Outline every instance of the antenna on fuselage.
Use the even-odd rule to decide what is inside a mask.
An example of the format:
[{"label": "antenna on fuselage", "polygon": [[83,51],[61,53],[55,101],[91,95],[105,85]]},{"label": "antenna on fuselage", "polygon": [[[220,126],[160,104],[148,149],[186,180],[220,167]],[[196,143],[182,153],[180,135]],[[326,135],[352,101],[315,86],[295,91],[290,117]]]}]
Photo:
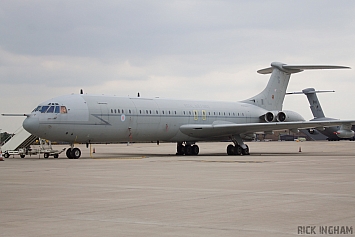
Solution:
[{"label": "antenna on fuselage", "polygon": [[137,97],[140,97],[140,93],[138,91]]},{"label": "antenna on fuselage", "polygon": [[83,89],[81,89],[80,92],[80,94],[83,94]]}]

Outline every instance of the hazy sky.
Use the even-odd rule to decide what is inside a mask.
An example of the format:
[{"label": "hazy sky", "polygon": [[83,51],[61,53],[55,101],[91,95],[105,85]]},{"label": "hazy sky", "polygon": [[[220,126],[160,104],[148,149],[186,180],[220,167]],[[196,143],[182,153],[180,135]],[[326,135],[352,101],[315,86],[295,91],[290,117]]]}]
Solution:
[{"label": "hazy sky", "polygon": [[[269,76],[257,74],[256,70],[270,66],[270,62],[277,61],[289,64],[327,64],[351,66],[351,70],[321,70],[307,71],[292,75],[287,91],[299,91],[310,86],[320,90],[335,90],[336,93],[318,94],[326,116],[347,119],[355,119],[355,102],[354,98],[355,80],[355,1],[300,0],[294,1],[236,0],[202,1],[153,1],[132,0],[128,1],[50,0],[2,0],[0,6],[0,113],[29,113],[41,102],[57,96],[79,92],[82,87],[87,94],[102,94],[122,96],[135,96],[139,91],[142,97],[154,97],[233,101],[244,100],[258,93],[266,86]],[[284,109],[297,111],[308,120],[312,117],[305,95],[294,95],[285,97]],[[1,131],[13,132],[22,125],[23,117],[12,118],[0,116],[0,127]]]}]

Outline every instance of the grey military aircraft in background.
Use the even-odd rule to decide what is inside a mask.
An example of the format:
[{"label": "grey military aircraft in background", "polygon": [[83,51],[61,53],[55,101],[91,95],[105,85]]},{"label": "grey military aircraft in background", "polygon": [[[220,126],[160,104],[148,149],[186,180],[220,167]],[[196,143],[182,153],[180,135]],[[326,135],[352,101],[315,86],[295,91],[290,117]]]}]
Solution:
[{"label": "grey military aircraft in background", "polygon": [[[306,95],[310,105],[310,108],[314,117],[311,121],[333,120],[338,120],[336,119],[327,117],[326,118],[316,93],[332,92],[336,92],[334,91],[317,91],[313,88],[307,88],[303,90],[301,91],[303,92],[295,92],[285,93],[288,94],[304,94]],[[337,135],[337,133],[340,128],[340,126],[335,126],[333,127],[327,127],[316,129],[308,129],[308,132],[310,136],[315,135],[318,133],[320,133],[326,136],[328,141],[338,141],[342,139],[354,140],[355,136],[348,138],[342,138]],[[351,130],[355,129],[354,125]]]},{"label": "grey military aircraft in background", "polygon": [[73,144],[80,143],[112,143],[119,142],[164,141],[177,143],[177,155],[199,155],[199,148],[195,143],[199,141],[216,141],[228,139],[234,143],[227,146],[227,155],[249,155],[249,147],[243,142],[253,139],[256,132],[269,132],[276,130],[340,126],[336,134],[340,137],[350,137],[354,136],[351,126],[355,120],[334,120],[306,121],[297,112],[282,110],[282,106],[291,74],[300,72],[309,69],[333,69],[350,68],[342,66],[314,65],[289,65],[277,62],[272,62],[271,67],[257,71],[262,74],[271,74],[268,84],[262,92],[246,100],[235,102],[179,100],[135,97],[137,98],[97,95],[75,94],[62,96],[51,99],[42,103],[29,114],[23,123],[23,127],[29,132],[39,137],[54,141],[64,141],[72,144],[65,154],[71,159],[78,159],[81,155],[81,151]]}]

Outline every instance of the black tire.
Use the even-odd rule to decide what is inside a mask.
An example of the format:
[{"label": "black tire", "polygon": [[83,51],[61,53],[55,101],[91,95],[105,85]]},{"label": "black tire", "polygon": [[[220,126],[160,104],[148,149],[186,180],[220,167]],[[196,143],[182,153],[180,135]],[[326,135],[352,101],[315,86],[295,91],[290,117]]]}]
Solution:
[{"label": "black tire", "polygon": [[192,148],[192,155],[198,155],[199,153],[199,147],[197,145],[193,145]]},{"label": "black tire", "polygon": [[234,154],[237,155],[241,155],[242,153],[242,149],[238,144],[236,147],[235,145]]},{"label": "black tire", "polygon": [[25,158],[25,155],[20,155],[21,158]]},{"label": "black tire", "polygon": [[49,153],[44,153],[44,158],[49,158]]},{"label": "black tire", "polygon": [[186,145],[185,148],[185,155],[192,155],[192,146],[190,145]]},{"label": "black tire", "polygon": [[60,156],[58,154],[53,154],[55,155],[52,157],[57,158]]},{"label": "black tire", "polygon": [[66,150],[66,155],[68,159],[73,159],[70,147],[69,149]]},{"label": "black tire", "polygon": [[182,145],[178,145],[177,147],[177,151],[176,155],[180,155],[181,156],[185,154],[185,147]]},{"label": "black tire", "polygon": [[250,155],[249,150],[249,146],[248,148],[247,144],[245,149],[242,149],[242,154],[245,155]]},{"label": "black tire", "polygon": [[9,158],[10,157],[9,153],[5,152],[4,154],[4,158]]},{"label": "black tire", "polygon": [[234,155],[234,145],[230,144],[227,146],[227,154],[230,155]]},{"label": "black tire", "polygon": [[71,157],[74,159],[79,159],[81,155],[81,153],[80,149],[76,148],[73,148],[71,151]]}]

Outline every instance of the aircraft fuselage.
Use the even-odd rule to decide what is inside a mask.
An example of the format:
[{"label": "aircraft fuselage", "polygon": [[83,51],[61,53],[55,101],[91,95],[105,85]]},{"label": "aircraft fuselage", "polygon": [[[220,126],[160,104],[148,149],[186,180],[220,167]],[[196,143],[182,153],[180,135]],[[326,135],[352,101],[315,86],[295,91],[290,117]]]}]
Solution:
[{"label": "aircraft fuselage", "polygon": [[[138,98],[107,96],[77,95],[69,95],[55,98],[40,104],[39,106],[61,106],[66,108],[66,112],[59,111],[57,114],[54,107],[50,112],[41,112],[40,108],[33,112],[24,124],[27,130],[38,136],[51,140],[70,142],[89,143],[127,142],[128,141],[136,142],[141,141],[169,141],[173,142],[202,140],[194,138],[180,132],[180,126],[186,124],[210,124],[216,121],[221,121],[235,123],[255,123],[260,122],[260,117],[268,111],[256,106],[240,102],[195,101],[187,100],[172,100],[156,98],[152,99],[136,97]],[[205,140],[213,140],[213,138],[209,138]]]}]

